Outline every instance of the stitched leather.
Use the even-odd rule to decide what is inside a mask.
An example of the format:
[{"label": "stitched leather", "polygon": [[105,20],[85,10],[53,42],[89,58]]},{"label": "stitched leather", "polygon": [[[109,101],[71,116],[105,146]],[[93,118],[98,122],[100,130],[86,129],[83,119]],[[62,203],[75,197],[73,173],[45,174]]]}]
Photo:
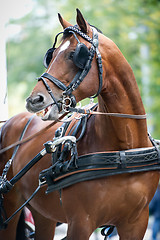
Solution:
[{"label": "stitched leather", "polygon": [[78,182],[99,178],[114,175],[134,172],[139,172],[155,170],[160,170],[159,157],[156,147],[151,147],[149,148],[145,148],[135,149],[127,151],[108,152],[96,153],[84,155],[79,157],[76,163],[77,168],[71,164],[68,170],[67,167],[70,161],[66,161],[62,164],[57,164],[56,168],[50,167],[48,171],[47,170],[40,172],[40,178],[46,179],[48,186],[47,193],[62,188],[66,187]]}]

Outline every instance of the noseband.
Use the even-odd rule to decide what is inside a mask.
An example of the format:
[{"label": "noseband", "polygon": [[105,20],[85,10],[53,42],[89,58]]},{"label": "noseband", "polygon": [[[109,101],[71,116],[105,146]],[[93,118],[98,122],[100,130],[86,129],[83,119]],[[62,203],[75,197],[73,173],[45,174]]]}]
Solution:
[{"label": "noseband", "polygon": [[[76,101],[74,96],[72,92],[77,89],[80,84],[86,76],[91,68],[91,64],[95,54],[96,54],[97,58],[97,62],[99,74],[99,88],[97,92],[92,98],[94,98],[98,96],[101,91],[102,85],[102,72],[103,74],[102,66],[102,62],[101,55],[98,49],[98,34],[97,30],[93,27],[92,26],[93,37],[91,38],[87,35],[81,31],[75,26],[71,26],[67,28],[62,32],[58,33],[55,38],[55,43],[54,41],[53,47],[48,50],[44,58],[44,65],[47,69],[52,59],[52,55],[55,49],[56,49],[55,46],[57,41],[57,37],[62,33],[64,34],[69,33],[73,34],[76,39],[78,43],[76,47],[75,51],[72,57],[72,59],[74,63],[79,69],[79,70],[69,85],[67,86],[64,84],[58,79],[54,77],[48,73],[43,73],[38,79],[38,81],[42,81],[51,97],[57,106],[60,113],[60,106],[56,99],[55,98],[51,89],[47,83],[48,82],[44,79],[46,78],[56,85],[56,86],[62,90],[63,90],[62,109],[65,111],[69,109],[71,107],[75,107],[76,105]],[[77,37],[76,34],[77,34],[90,43],[91,43],[91,47],[92,48],[88,49],[85,44],[81,43]]]}]

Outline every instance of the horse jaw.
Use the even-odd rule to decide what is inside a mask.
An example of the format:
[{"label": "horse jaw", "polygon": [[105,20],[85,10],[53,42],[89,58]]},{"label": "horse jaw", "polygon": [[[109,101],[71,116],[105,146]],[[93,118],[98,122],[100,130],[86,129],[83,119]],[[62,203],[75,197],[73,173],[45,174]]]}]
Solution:
[{"label": "horse jaw", "polygon": [[57,107],[54,103],[53,105],[50,105],[44,109],[38,112],[36,112],[36,114],[39,118],[40,116],[43,121],[52,120],[57,120],[59,117],[59,112]]}]

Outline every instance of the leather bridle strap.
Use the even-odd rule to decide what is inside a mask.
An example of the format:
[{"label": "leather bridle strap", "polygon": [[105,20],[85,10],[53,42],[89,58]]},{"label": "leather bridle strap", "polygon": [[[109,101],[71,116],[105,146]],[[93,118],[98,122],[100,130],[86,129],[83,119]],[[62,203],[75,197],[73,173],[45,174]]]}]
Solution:
[{"label": "leather bridle strap", "polygon": [[[67,86],[69,87],[66,86],[60,81],[58,79],[47,73],[43,73],[41,77],[37,80],[42,80],[48,92],[57,106],[60,113],[61,108],[60,110],[60,103],[59,105],[55,98],[53,94],[51,89],[47,83],[44,78],[46,78],[52,82],[59,88],[62,90],[63,90],[63,95],[64,99],[62,100],[64,103],[65,106],[66,104],[66,103],[65,99],[69,99],[65,96],[69,96],[70,98],[71,103],[70,104],[69,102],[70,106],[75,107],[76,105],[76,101],[74,95],[72,95],[71,85]],[[73,84],[75,84],[81,75],[82,74],[82,70],[80,69],[72,81],[72,85]],[[73,89],[73,85],[72,86]],[[67,91],[67,95],[66,93]]]},{"label": "leather bridle strap", "polygon": [[60,81],[56,78],[46,72],[47,73],[43,73],[39,79],[38,77],[38,81],[43,79],[46,78],[55,84],[56,86],[64,91],[65,91],[67,87]]},{"label": "leather bridle strap", "polygon": [[40,80],[42,80],[44,85],[45,85],[45,86],[47,90],[54,102],[54,105],[55,103],[60,113],[60,107],[56,99],[53,94],[51,89],[44,77],[43,78],[42,75]]},{"label": "leather bridle strap", "polygon": [[[84,68],[85,69],[79,69],[79,70],[71,82],[68,86],[66,86],[58,79],[54,77],[48,73],[44,73],[39,79],[38,77],[38,81],[42,80],[47,90],[51,96],[57,106],[58,106],[55,100],[56,100],[54,96],[53,97],[53,92],[51,95],[51,89],[49,88],[48,87],[44,78],[46,78],[52,82],[59,88],[64,91],[63,92],[63,96],[64,98],[62,102],[64,101],[65,102],[65,99],[70,99],[71,105],[70,103],[71,108],[76,106],[76,102],[75,98],[72,93],[80,84],[86,76],[90,70],[92,61],[96,52],[97,56],[97,61],[99,73],[99,87],[98,92],[92,97],[94,98],[98,96],[101,90],[102,86],[102,72],[103,72],[102,68],[102,64],[101,55],[98,50],[98,33],[96,29],[92,27],[93,33],[93,39],[89,37],[89,36],[82,32],[77,28],[73,26],[72,26],[70,27],[69,27],[64,30],[64,34],[68,32],[68,33],[72,33],[75,37],[77,40],[76,33],[86,40],[87,41],[91,43],[92,45],[89,51],[90,53],[89,59],[88,59]],[[65,103],[64,102],[63,106],[66,107]],[[58,109],[60,110],[59,106]],[[54,46],[55,48],[55,43]]]}]

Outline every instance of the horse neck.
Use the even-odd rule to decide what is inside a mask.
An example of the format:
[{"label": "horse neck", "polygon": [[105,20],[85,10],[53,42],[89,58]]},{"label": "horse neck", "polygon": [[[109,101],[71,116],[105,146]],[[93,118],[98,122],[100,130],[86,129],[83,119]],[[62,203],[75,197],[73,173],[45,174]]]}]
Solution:
[{"label": "horse neck", "polygon": [[[103,88],[101,94],[98,99],[98,111],[105,112],[111,112],[130,114],[145,114],[144,108],[139,91],[133,72],[130,66],[120,51],[117,47],[112,41],[108,40],[110,44],[106,46],[105,51],[103,51],[103,71],[104,69]],[[95,126],[98,137],[101,141],[104,148],[110,150],[119,150],[150,146],[150,143],[148,139],[147,128],[146,120],[142,120],[122,118],[104,116],[98,115],[95,120],[96,122]],[[113,49],[112,51],[109,49]]]}]

